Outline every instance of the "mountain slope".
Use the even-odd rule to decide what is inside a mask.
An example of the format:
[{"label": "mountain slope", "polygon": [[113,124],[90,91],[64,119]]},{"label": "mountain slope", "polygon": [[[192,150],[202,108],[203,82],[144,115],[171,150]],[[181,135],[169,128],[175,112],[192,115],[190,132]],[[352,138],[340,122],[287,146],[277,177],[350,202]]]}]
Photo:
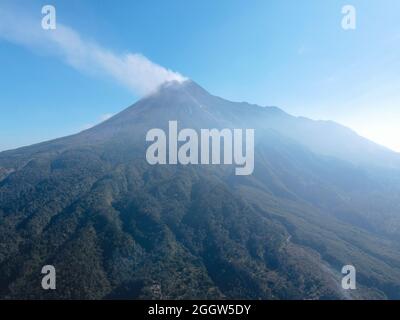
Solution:
[{"label": "mountain slope", "polygon": [[[335,124],[295,118],[278,109],[231,102],[211,95],[192,81],[181,83],[167,83],[155,93],[143,99],[100,125],[75,135],[15,150],[0,153],[0,296],[4,298],[202,298],[289,299],[379,298],[399,298],[400,278],[399,228],[400,162],[397,154],[372,143]],[[233,165],[177,165],[151,166],[145,161],[146,133],[151,128],[167,128],[169,120],[177,120],[179,128],[256,128],[255,171],[251,176],[235,177]],[[341,266],[352,263],[357,269],[358,290],[350,292],[340,289]],[[41,266],[52,263],[57,269],[57,291],[45,291],[40,288]]]}]

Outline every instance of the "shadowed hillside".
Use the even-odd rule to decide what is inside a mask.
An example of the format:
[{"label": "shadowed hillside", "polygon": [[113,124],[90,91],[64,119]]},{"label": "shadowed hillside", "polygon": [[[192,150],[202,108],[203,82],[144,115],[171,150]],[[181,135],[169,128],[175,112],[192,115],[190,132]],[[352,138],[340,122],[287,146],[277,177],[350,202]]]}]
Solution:
[{"label": "shadowed hillside", "polygon": [[[195,299],[222,298],[247,299],[303,299],[400,298],[400,217],[400,156],[355,134],[351,130],[334,123],[293,117],[276,108],[231,102],[211,95],[191,80],[181,83],[171,82],[100,125],[75,135],[27,147],[0,153],[0,298],[45,298],[98,299],[106,298]],[[146,132],[153,128],[167,129],[169,120],[177,120],[179,128],[255,128],[255,170],[251,176],[235,176],[233,165],[178,165],[150,166],[145,160]],[[57,271],[57,291],[43,291],[40,286],[42,265],[53,264]],[[357,291],[341,290],[341,267],[348,263],[357,268]]]}]

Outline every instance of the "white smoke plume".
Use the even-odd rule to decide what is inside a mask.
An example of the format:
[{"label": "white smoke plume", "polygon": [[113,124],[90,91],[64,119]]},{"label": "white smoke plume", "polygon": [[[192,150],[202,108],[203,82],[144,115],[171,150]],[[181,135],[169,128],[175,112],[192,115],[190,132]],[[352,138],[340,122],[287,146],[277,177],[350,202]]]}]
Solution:
[{"label": "white smoke plume", "polygon": [[57,22],[57,28],[54,30],[44,30],[41,26],[41,18],[40,11],[35,19],[17,8],[0,4],[0,41],[5,40],[28,48],[39,54],[51,55],[55,55],[59,57],[68,64],[80,71],[92,74],[106,75],[128,88],[136,94],[143,95],[149,94],[164,82],[175,80],[181,82],[187,79],[182,75],[161,66],[151,61],[140,53],[130,53],[118,54],[99,45],[94,42],[82,38],[78,32],[67,26]]}]

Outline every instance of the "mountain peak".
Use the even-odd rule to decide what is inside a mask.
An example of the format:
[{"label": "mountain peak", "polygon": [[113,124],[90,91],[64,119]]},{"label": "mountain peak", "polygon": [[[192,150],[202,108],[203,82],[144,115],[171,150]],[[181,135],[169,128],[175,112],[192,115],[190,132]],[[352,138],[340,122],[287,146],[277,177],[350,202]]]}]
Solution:
[{"label": "mountain peak", "polygon": [[199,94],[206,95],[210,95],[207,91],[195,82],[193,80],[187,79],[188,80],[180,81],[174,80],[166,82],[159,86],[158,90],[154,93],[157,94],[163,94],[167,93],[170,94],[185,93],[189,94],[193,96],[198,96]]}]

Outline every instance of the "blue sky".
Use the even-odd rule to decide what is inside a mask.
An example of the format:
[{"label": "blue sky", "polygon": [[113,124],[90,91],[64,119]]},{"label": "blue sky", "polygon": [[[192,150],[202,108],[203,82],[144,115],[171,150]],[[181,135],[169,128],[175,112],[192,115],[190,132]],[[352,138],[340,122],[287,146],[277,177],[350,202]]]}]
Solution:
[{"label": "blue sky", "polygon": [[[166,76],[179,76],[175,72],[194,80],[212,93],[232,100],[277,106],[292,114],[318,119],[334,120],[352,128],[362,135],[400,152],[400,0],[350,0],[346,1],[326,0],[283,1],[249,0],[176,0],[116,1],[104,0],[22,1],[0,0],[0,46],[0,151],[74,133],[86,128],[129,106],[147,91],[139,82],[144,74],[138,73],[129,79],[121,71],[124,67],[143,63],[150,68],[150,73],[159,70]],[[41,7],[47,4],[55,5],[58,30],[64,28],[64,38],[68,45],[53,38],[46,44],[50,31],[41,29]],[[342,6],[352,4],[357,9],[357,26],[355,30],[342,30]],[[78,49],[86,52],[84,58],[71,53],[71,39],[78,41]],[[92,48],[105,57],[92,64],[92,53],[86,53]]]}]

